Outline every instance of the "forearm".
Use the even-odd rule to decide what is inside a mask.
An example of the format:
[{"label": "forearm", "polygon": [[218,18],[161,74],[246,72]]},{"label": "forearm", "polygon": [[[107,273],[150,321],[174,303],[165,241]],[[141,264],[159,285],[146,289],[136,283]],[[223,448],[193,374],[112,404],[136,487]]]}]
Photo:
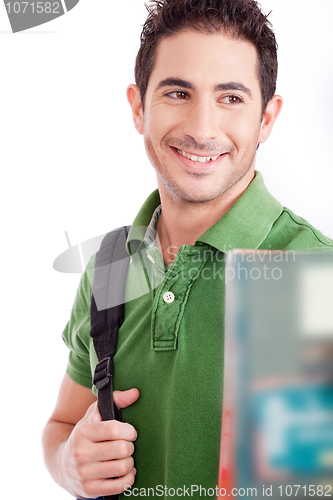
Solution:
[{"label": "forearm", "polygon": [[74,425],[67,423],[57,421],[51,419],[47,424],[44,430],[43,437],[43,441],[44,457],[46,465],[51,475],[56,482],[74,496],[79,499],[83,498],[69,486],[66,481],[65,473],[67,466],[65,463],[65,456],[63,452],[64,447],[74,428]]}]

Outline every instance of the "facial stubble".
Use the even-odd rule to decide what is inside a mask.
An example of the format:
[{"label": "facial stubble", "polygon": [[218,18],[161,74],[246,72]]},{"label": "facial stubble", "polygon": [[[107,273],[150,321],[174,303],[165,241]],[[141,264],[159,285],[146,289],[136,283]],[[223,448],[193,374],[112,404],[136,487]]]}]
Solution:
[{"label": "facial stubble", "polygon": [[[170,174],[170,170],[165,162],[157,155],[149,136],[145,134],[144,139],[145,146],[148,157],[158,176],[171,197],[186,203],[196,204],[200,204],[212,202],[216,200],[228,197],[228,194],[236,184],[238,184],[254,165],[257,147],[255,142],[253,148],[249,148],[244,152],[243,156],[230,172],[226,172],[221,166],[221,173],[225,176],[222,183],[217,184],[216,189],[212,189],[208,192],[201,193],[199,188],[199,192],[195,189],[188,187],[184,188]],[[215,143],[207,143],[200,145],[194,141],[195,145],[191,141],[186,140],[173,139],[167,135],[162,141],[163,149],[167,151],[171,146],[181,150],[189,150],[202,151],[204,155],[210,154],[212,156],[219,155],[221,151],[227,154],[229,161],[234,162],[237,155],[237,147],[233,144],[228,144],[218,145]],[[191,171],[186,173],[192,178],[197,179],[199,184],[200,180],[213,175],[213,173]],[[243,169],[240,164],[243,160],[245,164]],[[240,174],[235,176],[235,172]]]}]

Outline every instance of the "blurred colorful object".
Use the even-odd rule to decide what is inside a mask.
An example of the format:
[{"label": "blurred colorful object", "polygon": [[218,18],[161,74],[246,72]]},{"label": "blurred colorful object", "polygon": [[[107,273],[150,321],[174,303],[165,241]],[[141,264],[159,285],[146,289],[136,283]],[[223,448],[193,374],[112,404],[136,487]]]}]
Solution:
[{"label": "blurred colorful object", "polygon": [[225,377],[219,486],[220,496],[274,498],[333,496],[333,253],[302,253],[274,251],[237,251],[229,252],[227,258],[226,281]]}]

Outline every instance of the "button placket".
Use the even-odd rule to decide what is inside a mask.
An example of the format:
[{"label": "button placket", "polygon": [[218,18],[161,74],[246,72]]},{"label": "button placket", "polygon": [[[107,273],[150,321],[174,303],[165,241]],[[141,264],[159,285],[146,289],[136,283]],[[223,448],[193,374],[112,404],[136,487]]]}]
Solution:
[{"label": "button placket", "polygon": [[192,259],[191,264],[188,259],[194,256],[198,256],[198,249],[196,246],[194,254],[193,247],[183,247],[180,250],[175,260],[166,275],[156,295],[153,308],[152,319],[152,349],[157,350],[177,350],[178,333],[185,306],[192,286],[199,275],[206,261],[204,257],[203,249],[200,248],[200,255],[201,259]]}]

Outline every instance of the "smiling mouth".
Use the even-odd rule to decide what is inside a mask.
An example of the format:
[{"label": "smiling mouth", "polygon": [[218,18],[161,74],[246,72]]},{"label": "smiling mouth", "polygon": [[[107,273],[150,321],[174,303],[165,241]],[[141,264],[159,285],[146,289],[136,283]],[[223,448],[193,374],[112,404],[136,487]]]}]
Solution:
[{"label": "smiling mouth", "polygon": [[203,163],[207,163],[210,161],[216,161],[222,154],[221,155],[213,156],[201,156],[195,155],[188,153],[185,151],[175,148],[177,152],[178,153],[183,156],[195,162]]}]

